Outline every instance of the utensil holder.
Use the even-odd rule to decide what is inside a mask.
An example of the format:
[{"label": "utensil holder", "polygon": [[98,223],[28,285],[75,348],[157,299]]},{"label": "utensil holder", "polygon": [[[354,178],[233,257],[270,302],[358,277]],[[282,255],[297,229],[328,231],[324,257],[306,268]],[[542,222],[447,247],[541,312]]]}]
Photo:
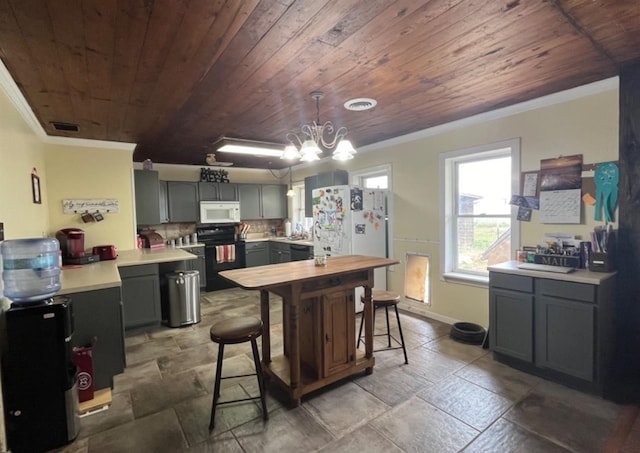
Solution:
[{"label": "utensil holder", "polygon": [[589,263],[588,270],[595,272],[612,272],[615,268],[614,263],[612,257],[609,253],[596,252],[592,252],[589,256]]}]

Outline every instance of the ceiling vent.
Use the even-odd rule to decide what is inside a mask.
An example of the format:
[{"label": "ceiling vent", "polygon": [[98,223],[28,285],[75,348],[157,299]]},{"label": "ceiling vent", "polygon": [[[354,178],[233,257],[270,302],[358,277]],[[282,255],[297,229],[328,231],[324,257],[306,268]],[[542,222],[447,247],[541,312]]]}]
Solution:
[{"label": "ceiling vent", "polygon": [[54,128],[55,129],[59,131],[72,132],[77,132],[79,131],[79,127],[77,124],[60,122],[51,122],[51,124]]},{"label": "ceiling vent", "polygon": [[344,107],[348,110],[355,111],[363,111],[371,109],[377,105],[377,101],[375,99],[367,98],[355,98],[348,101],[344,103]]}]

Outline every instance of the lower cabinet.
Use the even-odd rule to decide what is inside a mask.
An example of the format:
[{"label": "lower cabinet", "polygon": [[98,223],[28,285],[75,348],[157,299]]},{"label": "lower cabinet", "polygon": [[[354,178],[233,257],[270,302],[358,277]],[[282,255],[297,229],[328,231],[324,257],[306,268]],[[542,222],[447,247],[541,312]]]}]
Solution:
[{"label": "lower cabinet", "polygon": [[271,242],[269,243],[270,263],[273,264],[282,263],[291,261],[291,256],[290,245],[286,243]]},{"label": "lower cabinet", "polygon": [[596,335],[596,303],[594,286],[567,282],[560,282],[549,280],[540,280],[537,286],[535,312],[535,361],[537,365],[589,381],[594,381],[596,377],[595,369],[596,361],[594,346]]},{"label": "lower cabinet", "polygon": [[353,290],[340,291],[300,301],[299,330],[308,334],[300,335],[300,350],[301,366],[306,374],[318,379],[324,378],[340,372],[352,366],[356,361],[355,340],[355,295]]},{"label": "lower cabinet", "polygon": [[551,279],[494,272],[490,272],[489,292],[490,304],[490,346],[496,359],[546,378],[585,390],[604,394],[611,383],[608,375],[613,355],[613,309],[615,285],[615,278],[611,277],[596,284]]},{"label": "lower cabinet", "polygon": [[132,329],[145,326],[158,325],[161,323],[161,309],[158,264],[147,264],[145,265],[140,265],[121,267],[119,269],[122,285],[122,294],[124,318],[124,325],[125,329]]},{"label": "lower cabinet", "polygon": [[186,261],[187,270],[195,270],[199,272],[199,280],[201,288],[206,287],[207,278],[206,272],[205,247],[191,247],[189,248],[182,249],[188,252],[197,256],[196,260],[190,260]]},{"label": "lower cabinet", "polygon": [[521,276],[496,273],[490,273],[490,326],[489,333],[492,350],[528,362],[533,362],[533,319],[534,313],[533,278],[526,276]]},{"label": "lower cabinet", "polygon": [[355,301],[354,290],[331,293],[322,297],[322,323],[324,343],[324,376],[329,376],[352,366],[355,361]]},{"label": "lower cabinet", "polygon": [[269,243],[265,241],[266,242],[257,242],[249,243],[251,242],[245,244],[245,249],[246,267],[250,267],[259,266],[270,264],[269,249]]},{"label": "lower cabinet", "polygon": [[113,376],[122,373],[126,367],[123,325],[122,300],[120,287],[110,288],[71,294],[74,316],[74,333],[72,339],[74,347],[86,346],[95,342],[92,350],[94,373],[94,386],[96,390],[113,386]]}]

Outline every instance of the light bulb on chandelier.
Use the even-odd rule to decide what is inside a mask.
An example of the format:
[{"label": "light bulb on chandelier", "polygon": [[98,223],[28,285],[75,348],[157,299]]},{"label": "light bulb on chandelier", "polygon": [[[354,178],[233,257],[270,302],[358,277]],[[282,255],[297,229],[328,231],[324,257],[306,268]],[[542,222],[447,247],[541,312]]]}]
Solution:
[{"label": "light bulb on chandelier", "polygon": [[[352,159],[356,151],[350,141],[343,138],[347,135],[347,127],[340,127],[336,131],[331,121],[321,122],[319,116],[319,101],[325,94],[320,91],[313,91],[310,95],[316,102],[316,120],[310,124],[305,124],[301,126],[302,138],[295,133],[288,133],[286,137],[290,143],[285,148],[281,158],[284,159],[294,159],[299,158],[303,162],[315,161],[320,159],[319,155],[322,154],[322,148],[329,149],[336,148],[332,157],[337,160],[347,160]],[[299,151],[294,142],[298,143],[300,149]]]}]

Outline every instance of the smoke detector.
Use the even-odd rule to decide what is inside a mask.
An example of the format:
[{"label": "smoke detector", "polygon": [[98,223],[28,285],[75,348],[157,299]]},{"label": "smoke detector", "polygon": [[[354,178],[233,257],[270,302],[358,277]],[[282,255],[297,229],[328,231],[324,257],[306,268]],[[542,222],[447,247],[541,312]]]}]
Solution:
[{"label": "smoke detector", "polygon": [[363,111],[371,109],[377,105],[377,100],[370,98],[355,98],[350,100],[349,100],[344,103],[344,107],[348,110],[355,111]]}]

